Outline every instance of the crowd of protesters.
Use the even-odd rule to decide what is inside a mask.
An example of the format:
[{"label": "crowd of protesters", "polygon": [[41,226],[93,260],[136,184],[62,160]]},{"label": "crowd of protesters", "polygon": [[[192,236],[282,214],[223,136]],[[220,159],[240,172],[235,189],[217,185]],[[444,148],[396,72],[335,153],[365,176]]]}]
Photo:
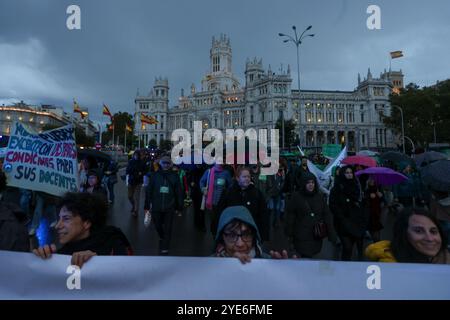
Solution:
[{"label": "crowd of protesters", "polygon": [[[335,167],[327,189],[309,169],[307,157],[295,159],[280,159],[278,171],[273,175],[261,174],[262,165],[236,166],[217,164],[210,167],[203,165],[175,166],[168,154],[155,159],[137,149],[126,167],[123,177],[127,187],[131,216],[143,222],[146,227],[153,223],[159,238],[159,255],[169,255],[174,218],[192,207],[194,227],[200,232],[210,232],[214,241],[211,254],[218,257],[235,257],[245,264],[253,258],[283,258],[318,259],[326,238],[340,254],[338,259],[344,261],[363,260],[436,263],[450,263],[447,244],[450,220],[449,193],[426,188],[419,175],[410,164],[400,163],[394,168],[405,176],[406,180],[391,187],[377,185],[376,181],[367,175],[355,175],[364,167],[351,165]],[[69,193],[59,198],[45,193],[6,187],[5,175],[1,173],[0,230],[0,250],[32,251],[41,258],[49,258],[52,253],[70,254],[74,263],[81,266],[93,255],[132,255],[131,243],[120,229],[106,225],[107,210],[117,202],[113,187],[118,183],[118,165],[113,160],[101,163],[87,156],[80,163],[79,193]],[[57,243],[31,248],[28,236],[34,236],[44,215],[57,235]],[[396,218],[391,239],[382,239],[383,213],[392,214]],[[275,251],[267,250],[266,244],[272,240],[276,232],[283,233],[289,246]],[[312,163],[326,165],[328,161],[322,155],[311,159]],[[142,193],[145,199],[142,213],[140,201]]]}]

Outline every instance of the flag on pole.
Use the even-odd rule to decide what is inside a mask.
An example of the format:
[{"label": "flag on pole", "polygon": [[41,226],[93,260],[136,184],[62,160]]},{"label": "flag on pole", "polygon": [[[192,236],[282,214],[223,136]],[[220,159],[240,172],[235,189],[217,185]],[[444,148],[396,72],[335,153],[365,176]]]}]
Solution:
[{"label": "flag on pole", "polygon": [[392,51],[394,52],[390,52],[391,58],[393,59],[403,57],[403,52],[401,51]]},{"label": "flag on pole", "polygon": [[73,104],[73,112],[76,113],[80,113],[81,115],[82,111],[80,107],[76,101],[74,99]]},{"label": "flag on pole", "polygon": [[159,122],[155,119],[155,118],[142,113],[141,116],[141,123],[151,124],[155,124]]},{"label": "flag on pole", "polygon": [[112,121],[112,119],[113,117],[108,107],[106,106],[108,105],[103,104],[103,115],[105,115],[109,116]]}]

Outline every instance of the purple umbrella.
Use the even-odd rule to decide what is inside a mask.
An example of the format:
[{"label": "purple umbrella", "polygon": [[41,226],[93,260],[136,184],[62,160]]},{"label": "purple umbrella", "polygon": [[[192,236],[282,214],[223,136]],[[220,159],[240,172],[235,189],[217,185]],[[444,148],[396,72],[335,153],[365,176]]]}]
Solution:
[{"label": "purple umbrella", "polygon": [[356,172],[356,175],[359,176],[364,174],[368,174],[372,178],[374,179],[377,184],[382,186],[398,184],[408,179],[406,176],[389,168],[383,167],[372,167]]}]

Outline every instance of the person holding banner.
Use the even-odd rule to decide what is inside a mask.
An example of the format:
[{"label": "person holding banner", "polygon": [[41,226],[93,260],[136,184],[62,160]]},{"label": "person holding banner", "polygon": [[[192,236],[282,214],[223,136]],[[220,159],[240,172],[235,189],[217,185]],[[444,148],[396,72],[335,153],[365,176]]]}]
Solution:
[{"label": "person holding banner", "polygon": [[447,239],[438,221],[434,215],[426,209],[420,208],[408,209],[399,216],[394,225],[392,241],[382,241],[372,244],[367,247],[365,252],[367,257],[373,261],[386,262],[423,263],[450,264],[450,254],[447,247]]},{"label": "person holding banner", "polygon": [[319,191],[318,184],[315,176],[311,173],[307,172],[303,172],[300,182],[300,189],[294,193],[291,199],[288,203],[285,230],[288,238],[300,257],[311,258],[321,251],[323,239],[326,237],[335,245],[337,244],[337,236],[333,224],[332,216],[327,204],[325,196]]},{"label": "person holding banner", "polygon": [[[280,253],[276,251],[272,251],[268,254],[262,250],[260,233],[256,224],[251,214],[247,208],[243,206],[232,206],[225,209],[222,213],[220,217],[217,229],[216,242],[214,257],[236,257],[243,264],[250,262],[254,258],[264,258],[287,259],[289,255],[285,249]],[[295,255],[291,258],[298,258]]]},{"label": "person holding banner", "polygon": [[23,212],[21,208],[14,203],[4,200],[3,193],[6,189],[6,177],[0,166],[0,250],[20,251],[27,252],[30,250],[30,245],[28,237],[28,233],[26,225],[29,220],[25,212]]},{"label": "person holding banner", "polygon": [[53,253],[72,255],[71,264],[81,267],[91,258],[96,255],[132,255],[132,248],[127,238],[120,229],[110,226],[106,226],[107,206],[106,202],[101,197],[87,193],[66,193],[62,198],[59,204],[60,209],[59,214],[59,220],[56,227],[59,243],[63,246],[57,249],[55,244],[48,245],[32,250],[35,255],[44,259],[50,258]]},{"label": "person holding banner", "polygon": [[358,261],[362,261],[363,257],[363,242],[364,236],[368,222],[368,217],[367,213],[364,209],[361,201],[362,199],[359,183],[356,179],[353,168],[350,165],[342,168],[335,184],[330,193],[329,205],[334,217],[334,224],[339,237],[342,243],[342,261],[351,261],[354,246],[356,245],[358,253]]}]

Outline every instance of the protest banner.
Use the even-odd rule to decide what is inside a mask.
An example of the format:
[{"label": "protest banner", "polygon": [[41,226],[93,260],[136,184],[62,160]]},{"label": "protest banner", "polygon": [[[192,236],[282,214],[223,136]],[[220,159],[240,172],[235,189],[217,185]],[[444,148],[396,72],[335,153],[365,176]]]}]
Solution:
[{"label": "protest banner", "polygon": [[54,195],[59,196],[69,191],[74,192],[78,190],[78,178],[77,155],[74,130],[72,125],[69,125],[44,132],[38,134],[21,123],[17,122],[12,127],[11,134],[5,156],[3,169],[7,177],[8,185],[9,186],[44,192]]},{"label": "protest banner", "polygon": [[94,256],[80,269],[70,265],[71,255],[53,255],[49,260],[44,260],[30,253],[0,251],[0,299],[106,299],[110,300],[123,299],[182,299],[187,300],[196,299],[200,300],[221,299],[243,300],[256,299],[260,300],[333,299],[341,300],[346,299],[370,300],[387,299],[450,299],[450,269],[448,265],[394,263],[320,261],[301,259],[278,260],[274,259],[252,259],[251,263],[243,265],[237,258],[114,256]]}]

